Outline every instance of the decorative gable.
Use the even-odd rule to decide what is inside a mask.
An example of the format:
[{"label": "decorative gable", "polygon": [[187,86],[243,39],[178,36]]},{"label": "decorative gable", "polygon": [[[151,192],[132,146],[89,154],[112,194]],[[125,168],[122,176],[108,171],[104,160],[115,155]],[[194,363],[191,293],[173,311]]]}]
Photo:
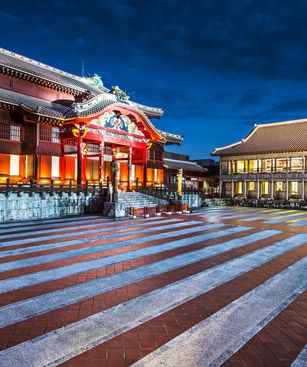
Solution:
[{"label": "decorative gable", "polygon": [[121,131],[138,135],[144,136],[144,135],[139,129],[135,122],[133,121],[127,116],[113,112],[105,112],[105,113],[101,115],[97,118],[91,121],[90,124]]}]

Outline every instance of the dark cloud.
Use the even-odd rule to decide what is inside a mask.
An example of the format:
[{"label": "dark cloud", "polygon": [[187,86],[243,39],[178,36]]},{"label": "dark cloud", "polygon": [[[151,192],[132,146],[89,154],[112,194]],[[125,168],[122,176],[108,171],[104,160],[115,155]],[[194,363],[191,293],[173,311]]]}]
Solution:
[{"label": "dark cloud", "polygon": [[260,102],[263,98],[265,94],[265,92],[263,89],[257,88],[259,89],[254,89],[246,91],[246,93],[241,96],[238,103],[239,107],[250,107],[250,106]]},{"label": "dark cloud", "polygon": [[307,97],[299,97],[301,98],[294,99],[287,101],[282,102],[272,107],[269,111],[271,113],[275,113],[292,112],[296,112],[300,111],[306,114],[307,112]]}]

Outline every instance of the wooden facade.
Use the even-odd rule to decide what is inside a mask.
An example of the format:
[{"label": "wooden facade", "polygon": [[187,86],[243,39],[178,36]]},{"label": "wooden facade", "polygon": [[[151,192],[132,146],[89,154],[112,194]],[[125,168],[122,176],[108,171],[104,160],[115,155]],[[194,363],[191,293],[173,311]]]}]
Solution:
[{"label": "wooden facade", "polygon": [[146,106],[130,101],[127,95],[117,87],[111,91],[104,87],[97,75],[93,78],[80,78],[0,48],[0,180],[4,181],[8,178],[13,182],[25,183],[31,180],[40,183],[46,183],[52,180],[65,183],[69,181],[79,184],[86,182],[105,184],[112,179],[111,163],[116,160],[119,164],[121,189],[132,189],[136,185],[162,185],[164,178],[163,156],[164,158],[164,144],[180,143],[182,136],[161,131],[154,126],[151,120],[164,114],[162,109]]}]

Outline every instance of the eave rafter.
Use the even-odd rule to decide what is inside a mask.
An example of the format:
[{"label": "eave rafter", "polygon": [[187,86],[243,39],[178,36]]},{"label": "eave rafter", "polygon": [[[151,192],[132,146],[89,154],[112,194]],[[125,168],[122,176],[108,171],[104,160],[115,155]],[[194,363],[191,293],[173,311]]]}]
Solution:
[{"label": "eave rafter", "polygon": [[84,91],[80,90],[73,89],[58,82],[38,75],[32,74],[22,70],[4,65],[0,63],[0,73],[6,75],[13,77],[31,82],[41,86],[70,94],[74,96],[79,96],[84,94]]}]

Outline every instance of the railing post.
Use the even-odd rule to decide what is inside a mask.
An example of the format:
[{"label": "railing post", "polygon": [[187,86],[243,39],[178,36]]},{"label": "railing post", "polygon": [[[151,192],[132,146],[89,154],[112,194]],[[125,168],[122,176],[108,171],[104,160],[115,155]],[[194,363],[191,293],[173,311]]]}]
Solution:
[{"label": "railing post", "polygon": [[29,196],[32,197],[34,183],[33,185],[33,179],[30,179],[29,190]]},{"label": "railing post", "polygon": [[10,180],[8,177],[6,180],[6,183],[5,196],[8,197],[10,192]]},{"label": "railing post", "polygon": [[21,191],[22,185],[23,184],[19,183],[17,185],[17,196],[20,197],[21,195]]},{"label": "railing post", "polygon": [[63,193],[63,184],[60,184],[59,187],[59,196],[62,197]]},{"label": "railing post", "polygon": [[52,180],[51,178],[50,185],[50,196],[53,196],[54,182],[53,178]]},{"label": "railing post", "polygon": [[72,190],[72,182],[70,178],[69,184],[69,188],[68,195],[71,196]]},{"label": "railing post", "polygon": [[86,180],[85,191],[85,196],[89,195],[88,194],[88,180]]}]

